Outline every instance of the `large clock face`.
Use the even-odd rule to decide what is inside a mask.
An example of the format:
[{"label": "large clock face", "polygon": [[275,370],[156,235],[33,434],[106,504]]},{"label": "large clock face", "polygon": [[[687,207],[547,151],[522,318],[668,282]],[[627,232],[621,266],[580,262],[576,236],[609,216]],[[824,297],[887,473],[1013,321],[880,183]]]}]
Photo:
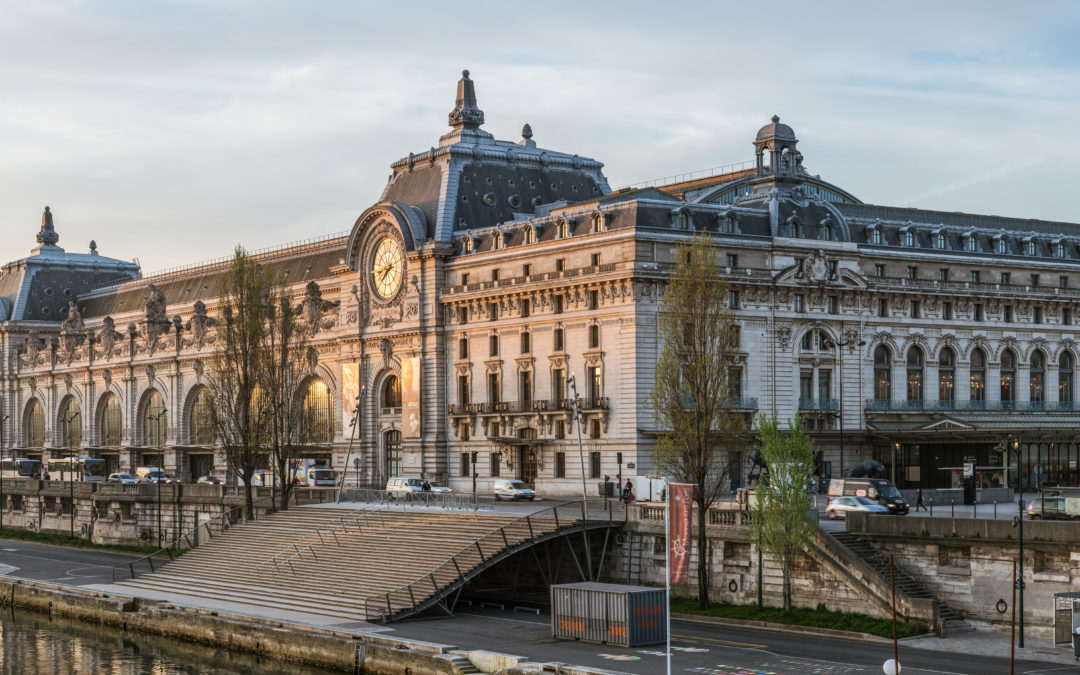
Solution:
[{"label": "large clock face", "polygon": [[372,256],[371,271],[373,285],[377,294],[384,299],[389,299],[397,292],[401,285],[403,278],[403,256],[397,241],[391,237],[385,237],[377,245]]}]

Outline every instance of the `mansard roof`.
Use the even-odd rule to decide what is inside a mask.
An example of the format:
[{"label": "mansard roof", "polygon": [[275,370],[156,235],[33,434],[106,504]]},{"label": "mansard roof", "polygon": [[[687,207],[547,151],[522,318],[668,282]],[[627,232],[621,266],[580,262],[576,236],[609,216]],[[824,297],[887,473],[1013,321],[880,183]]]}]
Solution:
[{"label": "mansard roof", "polygon": [[428,239],[448,243],[458,231],[490,228],[502,223],[534,215],[542,205],[560,201],[573,202],[608,194],[611,190],[601,170],[604,165],[594,159],[539,148],[532,139],[532,127],[525,125],[521,142],[500,141],[481,129],[484,117],[476,102],[474,85],[466,70],[458,86],[457,105],[450,115],[452,131],[440,138],[439,147],[405,157],[392,164],[393,172],[379,200],[418,207],[424,213]]},{"label": "mansard roof", "polygon": [[62,321],[66,315],[69,302],[97,288],[123,280],[140,278],[140,268],[136,263],[100,256],[95,242],[90,242],[88,254],[71,253],[57,245],[60,238],[53,225],[53,216],[49,207],[45,207],[41,229],[37,235],[38,247],[34,248],[28,257],[7,263],[0,271],[0,320]]}]

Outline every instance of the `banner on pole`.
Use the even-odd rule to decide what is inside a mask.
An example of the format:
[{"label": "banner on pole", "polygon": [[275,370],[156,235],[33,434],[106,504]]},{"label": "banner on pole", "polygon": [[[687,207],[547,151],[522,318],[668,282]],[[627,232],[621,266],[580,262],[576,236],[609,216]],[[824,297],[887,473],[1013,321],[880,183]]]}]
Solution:
[{"label": "banner on pole", "polygon": [[669,484],[668,497],[669,536],[670,584],[688,584],[690,560],[692,549],[691,527],[693,484]]},{"label": "banner on pole", "polygon": [[342,393],[341,397],[342,413],[341,419],[343,420],[345,436],[350,437],[352,430],[347,427],[355,415],[361,388],[360,384],[359,363],[345,363],[342,367]]},{"label": "banner on pole", "polygon": [[402,426],[402,438],[419,438],[421,434],[420,393],[420,357],[406,357],[401,359]]}]

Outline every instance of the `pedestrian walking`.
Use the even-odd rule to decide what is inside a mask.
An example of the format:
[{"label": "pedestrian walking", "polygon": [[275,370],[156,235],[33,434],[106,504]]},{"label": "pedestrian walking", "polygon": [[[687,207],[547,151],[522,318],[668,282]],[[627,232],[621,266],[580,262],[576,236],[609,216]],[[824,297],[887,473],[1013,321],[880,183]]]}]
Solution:
[{"label": "pedestrian walking", "polygon": [[923,498],[923,491],[920,485],[917,490],[916,501],[916,509],[917,513],[920,508],[925,511],[927,509],[924,503]]}]

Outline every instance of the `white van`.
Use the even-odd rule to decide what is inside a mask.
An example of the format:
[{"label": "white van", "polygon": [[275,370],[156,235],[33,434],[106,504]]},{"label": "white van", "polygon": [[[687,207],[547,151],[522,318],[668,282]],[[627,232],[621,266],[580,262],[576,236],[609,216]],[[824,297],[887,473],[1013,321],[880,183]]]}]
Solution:
[{"label": "white van", "polygon": [[496,500],[506,499],[517,500],[526,500],[533,501],[536,497],[536,493],[523,482],[517,479],[495,479],[493,489]]},{"label": "white van", "polygon": [[295,484],[303,486],[328,486],[332,487],[336,485],[336,473],[333,469],[312,467],[301,467],[296,470],[295,475]]},{"label": "white van", "polygon": [[142,466],[135,469],[135,475],[141,482],[152,483],[173,483],[179,481],[165,474],[161,468],[153,466]]},{"label": "white van", "polygon": [[415,493],[420,493],[424,491],[423,488],[424,481],[418,477],[410,477],[400,476],[391,478],[387,481],[386,490],[390,499],[406,499],[410,497]]}]

